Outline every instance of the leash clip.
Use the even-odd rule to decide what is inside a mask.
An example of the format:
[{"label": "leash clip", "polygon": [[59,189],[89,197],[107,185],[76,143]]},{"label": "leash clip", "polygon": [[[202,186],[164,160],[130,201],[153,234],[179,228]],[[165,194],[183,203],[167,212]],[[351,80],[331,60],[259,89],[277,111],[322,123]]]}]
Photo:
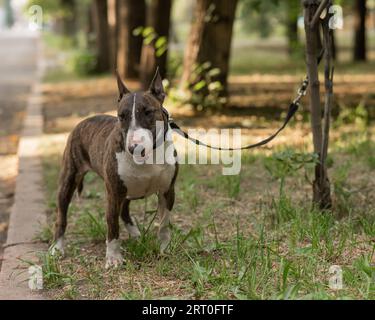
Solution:
[{"label": "leash clip", "polygon": [[307,91],[308,83],[308,79],[305,79],[302,84],[297,93],[298,93],[299,96],[305,96]]}]

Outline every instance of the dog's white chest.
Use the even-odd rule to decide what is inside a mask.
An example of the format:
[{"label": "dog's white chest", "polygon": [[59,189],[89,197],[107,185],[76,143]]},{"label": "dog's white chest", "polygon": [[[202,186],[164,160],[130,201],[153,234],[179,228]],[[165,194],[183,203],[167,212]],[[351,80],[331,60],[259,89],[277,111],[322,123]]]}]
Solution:
[{"label": "dog's white chest", "polygon": [[174,175],[175,167],[174,165],[166,164],[136,164],[130,156],[124,151],[116,153],[116,157],[118,166],[118,174],[127,189],[127,193],[126,197],[129,199],[138,199],[149,196],[156,193],[163,192],[167,192],[169,188]]}]

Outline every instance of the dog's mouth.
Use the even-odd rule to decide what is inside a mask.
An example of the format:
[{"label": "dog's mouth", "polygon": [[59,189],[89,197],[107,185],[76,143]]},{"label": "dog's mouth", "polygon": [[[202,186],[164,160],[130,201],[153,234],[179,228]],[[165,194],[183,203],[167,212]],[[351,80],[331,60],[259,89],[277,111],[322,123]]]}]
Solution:
[{"label": "dog's mouth", "polygon": [[133,157],[134,162],[141,164],[146,162],[152,155],[153,151],[160,147],[164,145],[165,139],[165,130],[163,126],[161,128],[157,127],[154,129],[139,128],[133,129],[130,128],[126,133],[124,131],[124,136],[126,143],[125,148],[129,155]]},{"label": "dog's mouth", "polygon": [[135,150],[132,154],[133,159],[135,163],[142,164],[146,162],[149,158],[151,152],[149,150],[148,152],[145,150],[147,149],[142,146],[138,146],[137,150]]}]

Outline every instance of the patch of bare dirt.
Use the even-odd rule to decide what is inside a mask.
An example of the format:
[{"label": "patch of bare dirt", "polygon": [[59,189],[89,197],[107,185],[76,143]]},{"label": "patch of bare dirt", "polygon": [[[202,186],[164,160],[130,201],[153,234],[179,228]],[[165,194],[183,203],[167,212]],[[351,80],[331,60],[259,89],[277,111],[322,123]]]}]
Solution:
[{"label": "patch of bare dirt", "polygon": [[[182,106],[174,106],[166,100],[165,106],[176,120],[184,127],[222,128],[238,128],[254,130],[260,130],[260,136],[266,128],[276,128],[294,96],[302,77],[291,75],[263,75],[257,74],[248,76],[231,76],[230,81],[230,92],[229,107],[212,114],[195,114],[190,108]],[[108,113],[115,114],[117,105],[117,86],[114,76],[80,81],[45,84],[43,89],[45,101],[44,105],[45,133],[59,133],[69,131],[81,120],[86,117],[98,113]],[[367,108],[371,118],[375,118],[375,90],[373,84],[375,80],[375,75],[336,75],[334,92],[336,105],[333,113],[338,114],[340,108],[349,107],[355,107],[361,103]],[[127,81],[127,86],[132,90],[139,89],[139,84],[134,81]],[[307,111],[308,102],[306,98],[302,103],[302,111]],[[259,134],[253,130],[251,134]],[[276,121],[270,124],[269,120]],[[297,116],[302,117],[303,112]]]},{"label": "patch of bare dirt", "polygon": [[[18,165],[18,160],[16,155],[0,156],[0,245],[6,241],[8,227],[8,223],[11,207],[13,203],[13,199]],[[2,255],[3,250],[1,245],[0,247],[0,265],[1,267]]]}]

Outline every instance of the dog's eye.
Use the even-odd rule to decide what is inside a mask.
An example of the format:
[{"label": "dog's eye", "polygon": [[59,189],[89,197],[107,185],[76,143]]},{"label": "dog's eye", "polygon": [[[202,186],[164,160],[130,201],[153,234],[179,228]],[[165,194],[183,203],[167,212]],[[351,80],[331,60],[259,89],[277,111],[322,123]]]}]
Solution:
[{"label": "dog's eye", "polygon": [[145,110],[145,114],[146,116],[150,116],[154,114],[154,110],[150,109],[146,109],[148,110]]},{"label": "dog's eye", "polygon": [[118,117],[120,121],[123,121],[125,119],[125,115],[123,114],[119,114]]}]

